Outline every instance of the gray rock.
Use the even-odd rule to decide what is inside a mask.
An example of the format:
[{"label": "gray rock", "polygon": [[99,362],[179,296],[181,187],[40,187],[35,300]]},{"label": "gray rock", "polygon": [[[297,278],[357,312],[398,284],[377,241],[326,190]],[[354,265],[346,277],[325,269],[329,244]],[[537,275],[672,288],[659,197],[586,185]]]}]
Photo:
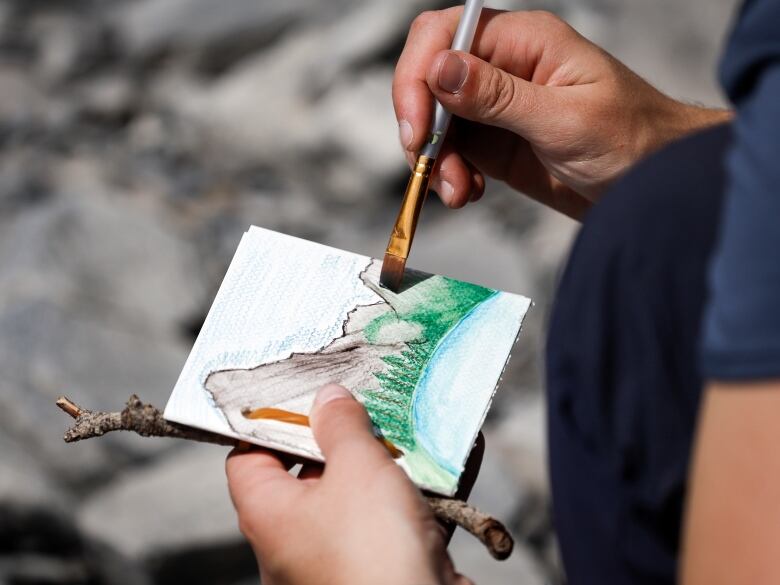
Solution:
[{"label": "gray rock", "polygon": [[413,17],[428,3],[412,0],[390,3],[373,0],[345,13],[336,22],[295,31],[265,51],[239,64],[213,83],[205,84],[198,80],[184,76],[161,87],[157,98],[169,108],[178,108],[234,152],[243,152],[284,170],[291,179],[304,182],[313,192],[326,194],[335,202],[352,203],[365,199],[367,189],[394,181],[405,166],[398,144],[397,129],[390,96],[392,69],[390,64],[367,67],[361,65],[401,42]]},{"label": "gray rock", "polygon": [[491,432],[488,436],[491,448],[495,450],[504,465],[504,473],[519,485],[524,497],[536,497],[542,500],[549,500],[549,488],[547,474],[546,445],[546,407],[543,395],[538,394],[527,396],[515,402],[513,406],[503,412],[491,426]]},{"label": "gray rock", "polygon": [[122,121],[133,114],[138,104],[138,99],[136,95],[136,89],[126,75],[109,74],[90,81],[79,88],[78,95],[79,110],[81,114],[109,122]]},{"label": "gray rock", "polygon": [[36,164],[44,164],[48,163],[48,157],[31,151],[26,148],[12,148],[4,156],[0,157],[0,230],[4,231],[9,228],[19,212],[26,209],[47,203],[51,192],[49,182],[45,172],[33,174],[29,172],[30,166]]},{"label": "gray rock", "polygon": [[33,445],[8,434],[6,425],[2,425],[4,430],[0,431],[0,441],[4,447],[0,450],[0,505],[9,506],[41,507],[47,509],[57,511],[64,511],[69,498],[51,481],[44,462],[38,457]]},{"label": "gray rock", "polygon": [[91,74],[113,64],[116,57],[109,25],[105,17],[106,8],[102,3],[89,0],[76,0],[69,2],[27,2],[15,10],[6,30],[16,46],[25,48],[24,55],[29,65],[29,73],[49,89],[57,88],[61,94],[67,84],[80,76]]},{"label": "gray rock", "polygon": [[212,542],[195,548],[176,552],[164,551],[160,554],[156,554],[145,563],[149,568],[156,583],[172,583],[185,582],[192,585],[211,585],[215,583],[245,583],[249,581],[257,584],[259,579],[257,559],[247,541],[236,540],[224,544]]},{"label": "gray rock", "polygon": [[42,583],[63,584],[92,582],[108,585],[148,585],[150,581],[141,567],[128,561],[105,546],[86,539],[75,527],[71,517],[67,514],[52,511],[44,506],[33,506],[26,504],[0,502],[0,583]]},{"label": "gray rock", "polygon": [[0,313],[0,366],[5,374],[0,386],[0,416],[4,432],[28,443],[32,455],[46,463],[48,469],[71,484],[82,485],[104,478],[123,465],[171,446],[170,442],[125,435],[112,435],[73,445],[64,444],[61,435],[71,420],[53,405],[59,395],[66,394],[87,408],[98,410],[120,410],[130,393],[137,393],[149,401],[163,406],[186,357],[186,351],[180,346],[149,338],[70,313],[55,305],[44,301],[16,302]]},{"label": "gray rock", "polygon": [[44,13],[33,18],[29,26],[31,35],[36,41],[38,46],[37,73],[40,78],[50,82],[59,81],[73,72],[79,65],[79,61],[83,54],[82,48],[87,31],[79,24],[83,21],[74,14],[58,13]]},{"label": "gray rock", "polygon": [[33,208],[22,214],[0,236],[0,306],[22,299],[38,298],[73,307],[86,317],[104,318],[133,332],[175,335],[178,325],[201,306],[203,291],[197,281],[197,259],[188,245],[177,237],[172,224],[166,223],[163,211],[154,201],[134,201],[126,194],[115,191],[103,182],[94,163],[79,162],[62,165],[51,179],[58,184],[59,192],[49,205]]},{"label": "gray rock", "polygon": [[208,0],[144,0],[120,8],[113,19],[115,26],[126,51],[133,57],[146,57],[165,50],[174,50],[185,53],[197,53],[201,59],[236,59],[261,47],[270,42],[282,31],[296,24],[305,17],[317,12],[317,3],[312,3],[307,0],[230,0],[226,2],[215,3]]},{"label": "gray rock", "polygon": [[527,495],[527,487],[518,478],[516,474],[509,472],[505,469],[504,455],[500,441],[495,438],[489,425],[483,429],[486,445],[480,472],[469,499],[469,503],[502,521],[508,524],[520,508],[523,500]]},{"label": "gray rock", "polygon": [[730,21],[738,4],[737,0],[688,0],[681,2],[666,0],[649,3],[638,0],[592,0],[588,2],[562,2],[563,14],[576,28],[637,71],[641,75],[678,99],[695,100],[715,106],[725,103],[716,78],[716,65]]},{"label": "gray rock", "polygon": [[522,542],[516,543],[515,549],[510,557],[504,561],[498,562],[490,556],[482,544],[469,534],[461,530],[457,530],[449,546],[449,553],[458,572],[464,574],[480,585],[504,585],[510,583],[518,583],[524,585],[548,585],[543,571],[539,568],[534,556],[534,552],[524,546]]},{"label": "gray rock", "polygon": [[38,451],[39,444],[36,440],[22,439],[9,435],[7,421],[2,419],[0,434],[0,567],[0,583],[71,583],[96,582],[108,585],[146,585],[148,581],[141,570],[104,545],[85,539],[76,527],[72,515],[75,500],[67,494],[61,483],[51,480],[51,468]]},{"label": "gray rock", "polygon": [[546,405],[543,397],[539,393],[528,395],[504,409],[499,419],[495,420],[487,437],[487,444],[495,449],[502,463],[502,471],[506,476],[505,481],[518,485],[517,506],[512,517],[507,518],[511,530],[518,540],[524,543],[536,561],[538,569],[553,583],[561,582],[562,570],[551,518],[551,497],[547,472],[546,437]]},{"label": "gray rock", "polygon": [[47,102],[42,92],[24,71],[11,66],[0,66],[0,84],[4,88],[0,97],[0,123],[6,131],[15,129],[21,126],[28,126],[45,118],[45,113]]},{"label": "gray rock", "polygon": [[127,556],[140,559],[189,550],[244,541],[238,530],[236,515],[228,495],[224,467],[227,450],[221,447],[188,444],[145,468],[120,476],[88,500],[78,514],[79,525],[89,535],[108,543]]},{"label": "gray rock", "polygon": [[5,29],[11,19],[11,14],[12,8],[9,3],[5,3],[0,6],[0,30]]},{"label": "gray rock", "polygon": [[188,346],[182,332],[185,324],[200,307],[202,290],[192,249],[178,239],[157,215],[107,189],[83,168],[69,168],[55,174],[60,185],[68,185],[48,202],[19,210],[14,221],[0,233],[0,366],[3,372],[0,415],[4,432],[28,441],[35,453],[62,477],[76,484],[95,477],[104,477],[123,464],[168,447],[165,442],[113,436],[75,446],[64,445],[60,436],[68,421],[52,404],[59,394],[67,394],[87,408],[118,411],[132,392],[163,407],[186,357]]}]

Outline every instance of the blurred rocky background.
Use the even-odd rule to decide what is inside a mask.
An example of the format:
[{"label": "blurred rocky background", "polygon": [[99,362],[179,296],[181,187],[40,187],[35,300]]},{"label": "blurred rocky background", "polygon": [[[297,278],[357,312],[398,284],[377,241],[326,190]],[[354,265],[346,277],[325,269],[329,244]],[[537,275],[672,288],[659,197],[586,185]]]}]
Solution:
[{"label": "blurred rocky background", "polygon": [[[408,175],[397,141],[390,96],[392,70],[411,20],[418,12],[448,4],[433,0],[5,0],[0,3],[0,543],[0,583],[17,584],[246,584],[258,582],[254,559],[238,533],[222,471],[225,449],[116,435],[68,446],[60,438],[69,420],[52,403],[61,392],[94,409],[118,409],[132,391],[163,407],[242,232],[252,223],[373,256],[381,255]],[[492,183],[483,201],[462,211],[446,211],[434,196],[428,201],[410,264],[419,268],[530,295],[537,301],[485,429],[489,449],[472,501],[506,521],[518,539],[517,551],[507,563],[495,563],[471,537],[458,533],[451,548],[457,567],[480,583],[560,583],[545,474],[542,356],[545,323],[556,280],[576,225]],[[554,11],[672,95],[713,105],[722,103],[713,71],[735,0],[520,0],[487,3],[502,8],[544,8]]]}]

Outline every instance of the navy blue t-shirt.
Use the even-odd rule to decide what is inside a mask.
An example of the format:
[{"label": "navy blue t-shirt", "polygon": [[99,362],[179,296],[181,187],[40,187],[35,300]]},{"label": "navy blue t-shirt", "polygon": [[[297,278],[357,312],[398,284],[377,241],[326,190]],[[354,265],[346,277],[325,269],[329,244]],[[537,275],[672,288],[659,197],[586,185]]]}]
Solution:
[{"label": "navy blue t-shirt", "polygon": [[734,136],[727,161],[727,185],[718,245],[711,268],[710,304],[705,317],[702,348],[702,367],[705,378],[721,380],[780,378],[780,0],[748,0],[743,6],[721,65],[721,81],[737,112],[734,124]]},{"label": "navy blue t-shirt", "polygon": [[550,321],[547,352],[549,462],[555,525],[569,585],[671,585],[675,584],[690,454],[702,387],[708,379],[780,377],[780,36],[780,0],[749,0],[742,8],[722,62],[721,80],[738,113],[733,124],[710,129],[676,142],[636,166],[610,189],[586,218],[563,275]]}]

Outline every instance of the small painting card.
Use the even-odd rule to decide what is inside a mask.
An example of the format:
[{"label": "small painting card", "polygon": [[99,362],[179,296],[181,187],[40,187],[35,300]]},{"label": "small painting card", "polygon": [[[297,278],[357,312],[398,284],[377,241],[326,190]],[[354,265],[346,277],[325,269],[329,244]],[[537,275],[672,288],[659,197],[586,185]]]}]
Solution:
[{"label": "small painting card", "polygon": [[378,285],[381,261],[252,226],[243,237],[207,317],[165,409],[166,419],[316,460],[323,459],[309,428],[298,423],[309,413],[315,392],[330,381],[344,385],[365,405],[379,433],[413,481],[421,487],[446,495],[454,494],[467,457],[485,417],[531,301],[524,297],[436,275],[407,270],[401,290],[396,294]]}]

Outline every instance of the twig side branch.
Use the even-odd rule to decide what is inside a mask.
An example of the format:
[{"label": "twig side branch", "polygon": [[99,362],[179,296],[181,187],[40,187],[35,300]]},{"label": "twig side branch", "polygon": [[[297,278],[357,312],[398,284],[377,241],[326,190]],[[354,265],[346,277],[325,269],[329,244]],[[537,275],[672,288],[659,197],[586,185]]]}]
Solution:
[{"label": "twig side branch", "polygon": [[514,543],[512,538],[503,524],[494,518],[480,511],[461,500],[427,496],[427,500],[437,518],[454,523],[462,527],[469,526],[468,530],[483,543],[494,558],[501,560],[508,558],[513,549]]},{"label": "twig side branch", "polygon": [[[55,404],[74,419],[75,423],[64,433],[64,440],[69,443],[100,436],[112,431],[130,431],[145,437],[172,437],[227,446],[243,445],[243,442],[218,434],[166,421],[159,409],[150,404],[144,404],[137,395],[131,395],[122,412],[104,412],[87,410],[64,396],[59,398]],[[442,522],[456,524],[476,537],[484,544],[492,556],[499,560],[505,559],[511,554],[513,547],[513,539],[502,523],[460,500],[425,496],[435,516]]]},{"label": "twig side branch", "polygon": [[92,411],[82,408],[66,397],[60,397],[55,404],[76,420],[75,424],[66,431],[63,439],[69,443],[100,436],[113,431],[131,431],[145,437],[172,437],[227,446],[236,446],[237,441],[225,436],[166,421],[159,409],[150,404],[144,404],[137,395],[132,395],[121,412],[106,412]]}]

